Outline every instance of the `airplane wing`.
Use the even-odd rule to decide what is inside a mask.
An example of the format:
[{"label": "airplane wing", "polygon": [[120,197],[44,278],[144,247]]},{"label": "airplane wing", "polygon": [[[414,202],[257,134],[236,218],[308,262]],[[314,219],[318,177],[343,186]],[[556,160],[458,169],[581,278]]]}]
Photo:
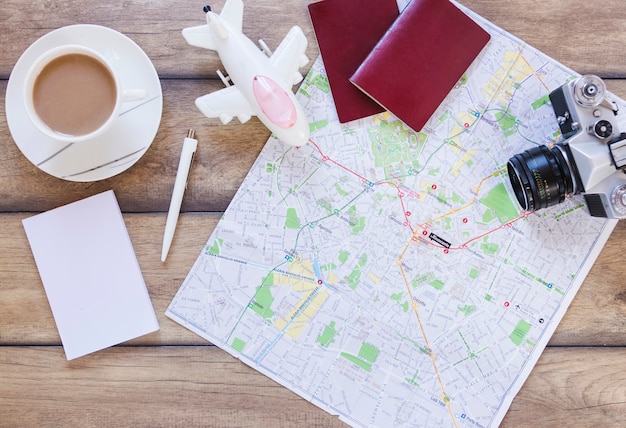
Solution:
[{"label": "airplane wing", "polygon": [[246,122],[252,116],[256,114],[249,103],[238,89],[233,85],[228,87],[203,96],[196,99],[196,105],[205,116],[211,118],[219,118],[224,125],[229,122],[233,117],[237,116],[242,123]]},{"label": "airplane wing", "polygon": [[298,70],[309,62],[309,59],[306,57],[305,52],[307,45],[307,39],[299,26],[293,26],[270,58],[270,63],[272,63],[278,73],[288,85],[292,86],[300,82],[303,78]]}]

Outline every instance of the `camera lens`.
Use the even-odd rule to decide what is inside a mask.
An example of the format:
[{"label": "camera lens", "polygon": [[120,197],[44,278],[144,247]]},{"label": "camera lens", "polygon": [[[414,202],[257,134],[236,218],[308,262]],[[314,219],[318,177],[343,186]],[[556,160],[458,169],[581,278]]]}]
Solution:
[{"label": "camera lens", "polygon": [[563,202],[567,194],[575,193],[575,183],[564,146],[557,144],[551,150],[544,146],[535,147],[513,156],[507,164],[508,175],[516,197],[520,205],[527,211],[533,211]]}]

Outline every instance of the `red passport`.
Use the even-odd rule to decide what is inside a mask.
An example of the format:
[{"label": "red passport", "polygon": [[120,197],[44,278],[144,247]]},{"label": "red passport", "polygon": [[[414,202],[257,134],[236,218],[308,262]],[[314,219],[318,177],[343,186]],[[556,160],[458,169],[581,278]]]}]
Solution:
[{"label": "red passport", "polygon": [[315,33],[339,119],[343,123],[369,116],[384,111],[382,107],[354,86],[349,79],[398,16],[399,12],[396,0],[325,0],[309,5],[309,12]]},{"label": "red passport", "polygon": [[490,39],[490,35],[463,12],[447,0],[413,0],[395,21],[350,79],[355,85],[415,131],[420,131],[425,124]]}]

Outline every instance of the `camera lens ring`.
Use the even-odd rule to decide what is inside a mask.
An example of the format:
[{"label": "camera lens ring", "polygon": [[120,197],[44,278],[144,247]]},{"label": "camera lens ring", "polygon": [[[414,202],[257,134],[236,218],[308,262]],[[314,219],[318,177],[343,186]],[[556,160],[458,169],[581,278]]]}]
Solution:
[{"label": "camera lens ring", "polygon": [[510,158],[507,167],[512,187],[519,204],[527,211],[531,212],[563,202],[568,194],[577,193],[576,184],[572,169],[569,163],[569,157],[565,146],[558,143],[551,149],[543,145],[529,149]]},{"label": "camera lens ring", "polygon": [[533,192],[533,188],[528,177],[532,176],[532,172],[527,167],[527,165],[523,158],[520,153],[509,159],[507,166],[507,172],[516,197],[523,209],[529,212],[535,211],[535,200],[536,192]]}]

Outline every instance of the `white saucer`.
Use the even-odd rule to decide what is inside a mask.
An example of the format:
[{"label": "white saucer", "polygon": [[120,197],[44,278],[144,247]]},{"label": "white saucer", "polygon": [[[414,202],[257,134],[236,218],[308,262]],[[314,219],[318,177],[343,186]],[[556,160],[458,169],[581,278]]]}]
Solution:
[{"label": "white saucer", "polygon": [[[37,40],[22,54],[11,73],[6,92],[6,117],[11,134],[19,148],[29,161],[45,172],[59,178],[72,181],[85,182],[105,179],[124,171],[137,162],[152,144],[161,120],[163,102],[160,81],[152,62],[141,48],[126,36],[110,28],[93,25],[73,25],[54,30]],[[123,104],[119,120],[102,136],[83,143],[61,143],[45,136],[32,125],[28,118],[24,105],[22,89],[26,72],[33,61],[45,51],[62,44],[82,44],[99,52],[111,61],[112,66],[119,76],[124,90],[143,89],[148,91],[148,99]]]}]

